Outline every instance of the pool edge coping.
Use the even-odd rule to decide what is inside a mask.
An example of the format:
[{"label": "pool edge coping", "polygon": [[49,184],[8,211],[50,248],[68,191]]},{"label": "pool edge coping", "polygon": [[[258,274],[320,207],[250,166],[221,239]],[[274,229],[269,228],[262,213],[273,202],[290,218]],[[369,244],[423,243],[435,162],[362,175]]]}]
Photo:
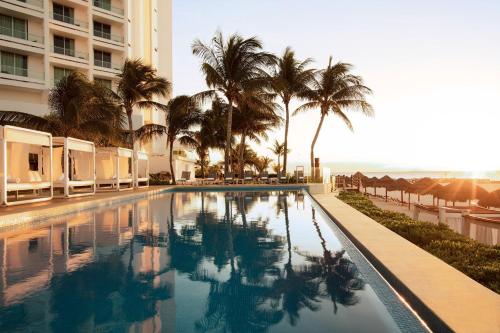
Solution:
[{"label": "pool edge coping", "polygon": [[[383,276],[422,318],[433,331],[478,332],[499,332],[495,329],[500,326],[500,320],[497,314],[500,309],[500,296],[431,254],[420,248],[337,198],[333,193],[323,194],[310,194],[311,197],[351,240]],[[439,293],[446,301],[439,301],[440,295],[431,295],[428,290],[438,288]],[[416,263],[414,259],[418,259],[418,264],[409,266],[401,263],[408,262]],[[396,251],[391,251],[386,248],[388,243],[393,247],[397,247]],[[415,279],[415,272],[420,273],[419,277]],[[438,274],[443,274],[437,279]],[[393,257],[397,252],[397,258]]]}]

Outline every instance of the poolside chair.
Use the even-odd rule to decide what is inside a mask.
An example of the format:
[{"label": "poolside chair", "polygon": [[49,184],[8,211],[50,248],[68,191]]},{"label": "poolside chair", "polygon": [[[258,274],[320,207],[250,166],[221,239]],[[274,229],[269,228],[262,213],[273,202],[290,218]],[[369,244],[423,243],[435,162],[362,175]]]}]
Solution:
[{"label": "poolside chair", "polygon": [[253,174],[253,172],[249,170],[245,171],[244,170],[244,174],[243,183],[248,182],[252,183],[254,179]]},{"label": "poolside chair", "polygon": [[234,177],[234,173],[230,172],[229,171],[227,175],[224,175],[224,184],[233,184],[237,183],[236,179]]},{"label": "poolside chair", "polygon": [[302,170],[296,170],[295,173],[296,182],[299,183],[304,183],[306,182],[304,174],[304,171]]},{"label": "poolside chair", "polygon": [[288,181],[286,174],[287,173],[281,172],[279,172],[278,175],[278,182],[281,183],[287,183]]},{"label": "poolside chair", "polygon": [[206,177],[203,181],[203,183],[210,184],[216,184],[218,180],[217,179],[217,174],[213,171],[209,173],[208,177]]},{"label": "poolside chair", "polygon": [[188,184],[186,183],[190,181],[190,171],[182,171],[181,176],[177,181],[180,184]]},{"label": "poolside chair", "polygon": [[261,173],[259,177],[259,183],[268,183],[269,181],[269,176],[267,171],[265,171]]}]

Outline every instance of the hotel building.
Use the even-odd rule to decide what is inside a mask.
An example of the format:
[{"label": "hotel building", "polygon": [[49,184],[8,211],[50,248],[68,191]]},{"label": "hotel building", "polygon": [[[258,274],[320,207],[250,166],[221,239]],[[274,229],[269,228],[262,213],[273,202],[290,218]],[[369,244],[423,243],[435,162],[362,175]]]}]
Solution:
[{"label": "hotel building", "polygon": [[[98,81],[112,89],[116,86],[117,77],[126,58],[140,58],[157,69],[159,74],[172,82],[172,0],[0,0],[0,110],[25,112],[43,116],[48,113],[48,99],[49,91],[57,81],[72,71],[84,73],[91,80]],[[166,152],[166,143],[164,139],[158,139],[144,145],[142,149],[151,154],[151,173],[168,170],[168,158]],[[136,110],[133,119],[135,128],[150,123],[164,124],[165,118],[161,111],[152,110]],[[193,170],[194,152],[179,145],[175,147],[175,163],[177,174],[184,170]]]}]

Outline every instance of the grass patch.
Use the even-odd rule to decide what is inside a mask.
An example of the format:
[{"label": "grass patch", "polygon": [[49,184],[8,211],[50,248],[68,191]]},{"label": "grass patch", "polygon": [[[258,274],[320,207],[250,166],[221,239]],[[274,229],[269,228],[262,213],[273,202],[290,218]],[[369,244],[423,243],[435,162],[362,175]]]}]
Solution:
[{"label": "grass patch", "polygon": [[339,193],[339,199],[418,246],[437,257],[478,282],[496,292],[500,294],[500,246],[494,246],[484,245],[455,232],[446,225],[420,221],[415,220],[404,214],[380,209],[362,194],[355,192],[344,192]]}]

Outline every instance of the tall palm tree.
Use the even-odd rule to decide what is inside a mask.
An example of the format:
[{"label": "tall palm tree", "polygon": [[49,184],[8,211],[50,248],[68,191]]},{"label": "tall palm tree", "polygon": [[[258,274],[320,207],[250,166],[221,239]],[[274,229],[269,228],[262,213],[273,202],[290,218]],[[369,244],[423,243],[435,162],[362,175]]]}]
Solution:
[{"label": "tall palm tree", "polygon": [[180,95],[170,100],[165,107],[167,126],[156,124],[148,124],[143,126],[136,131],[137,136],[140,140],[145,141],[151,140],[153,137],[158,136],[166,135],[169,152],[170,173],[171,173],[173,185],[175,182],[175,174],[173,166],[173,146],[176,140],[178,140],[182,143],[191,144],[193,141],[193,134],[192,127],[200,123],[201,119],[201,112],[190,96]]},{"label": "tall palm tree", "polygon": [[261,173],[268,170],[271,164],[272,160],[272,159],[266,156],[264,157],[259,157],[257,161],[255,162],[255,166],[258,172]]},{"label": "tall palm tree", "polygon": [[101,138],[114,136],[118,137],[124,122],[122,116],[112,101],[111,91],[97,84],[89,82],[83,74],[77,72],[73,72],[61,79],[49,93],[49,101],[50,113],[42,117],[22,112],[8,111],[0,111],[0,125],[12,125],[50,132],[55,136],[74,137],[87,140],[97,141]]},{"label": "tall palm tree", "polygon": [[371,94],[371,90],[363,84],[363,79],[359,76],[351,74],[352,65],[340,62],[333,64],[330,56],[328,66],[324,69],[317,71],[311,83],[311,89],[307,90],[303,95],[308,101],[297,109],[294,114],[313,109],[319,109],[320,113],[320,120],[311,145],[310,158],[311,174],[314,179],[314,148],[324,121],[325,117],[330,114],[340,117],[351,130],[353,129],[352,124],[345,111],[360,111],[364,114],[369,116],[373,114],[373,108],[366,100],[366,95]]},{"label": "tall palm tree", "polygon": [[224,173],[229,173],[232,131],[232,124],[233,108],[239,95],[245,88],[259,86],[269,82],[265,69],[274,63],[275,59],[273,55],[263,51],[261,41],[255,37],[245,38],[237,34],[231,34],[227,40],[223,37],[222,33],[218,31],[212,39],[210,43],[206,44],[199,40],[195,40],[192,46],[192,53],[199,56],[202,62],[201,69],[205,77],[206,82],[209,88],[214,89],[198,94],[199,97],[208,96],[212,96],[218,93],[225,97],[229,106],[227,117],[227,127],[224,166]]},{"label": "tall palm tree", "polygon": [[284,143],[281,143],[277,140],[276,139],[272,147],[269,148],[273,154],[274,153],[277,157],[277,159],[278,165],[277,163],[278,169],[279,170],[281,170],[280,164],[280,160],[281,156],[283,156],[285,151],[284,147]]},{"label": "tall palm tree", "polygon": [[255,92],[250,92],[246,91],[238,97],[238,108],[235,108],[233,126],[233,131],[241,137],[240,141],[238,158],[239,170],[240,175],[243,175],[244,169],[244,159],[243,157],[247,139],[260,143],[261,138],[267,140],[267,131],[280,124],[281,118],[275,112],[277,106],[273,101],[274,95],[265,93],[261,91]]},{"label": "tall palm tree", "polygon": [[285,108],[285,130],[284,143],[283,166],[283,171],[286,175],[287,168],[289,121],[290,120],[289,105],[293,98],[303,96],[304,92],[308,90],[308,85],[313,78],[314,70],[306,68],[311,64],[312,59],[308,58],[303,61],[299,61],[295,56],[294,51],[289,47],[287,47],[281,57],[278,58],[276,67],[272,75],[272,90],[277,94],[278,94]]}]

